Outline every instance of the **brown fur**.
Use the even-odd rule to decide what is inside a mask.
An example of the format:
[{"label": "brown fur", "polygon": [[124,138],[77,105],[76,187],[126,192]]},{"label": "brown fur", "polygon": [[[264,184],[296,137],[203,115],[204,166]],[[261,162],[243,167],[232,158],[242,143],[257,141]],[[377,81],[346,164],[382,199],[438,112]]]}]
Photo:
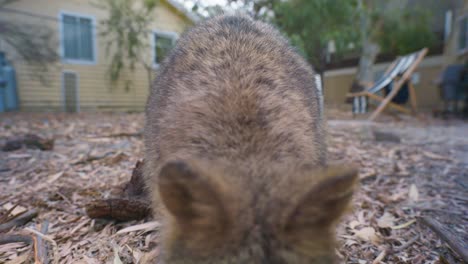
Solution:
[{"label": "brown fur", "polygon": [[145,141],[146,147],[145,178],[153,199],[153,210],[161,213],[165,224],[161,260],[168,264],[218,264],[250,263],[254,264],[319,263],[334,263],[334,224],[345,209],[351,196],[356,176],[355,170],[326,167],[326,150],[324,121],[319,106],[320,95],[313,82],[313,71],[273,27],[241,15],[224,15],[202,23],[183,35],[163,65],[149,97],[146,113]]}]

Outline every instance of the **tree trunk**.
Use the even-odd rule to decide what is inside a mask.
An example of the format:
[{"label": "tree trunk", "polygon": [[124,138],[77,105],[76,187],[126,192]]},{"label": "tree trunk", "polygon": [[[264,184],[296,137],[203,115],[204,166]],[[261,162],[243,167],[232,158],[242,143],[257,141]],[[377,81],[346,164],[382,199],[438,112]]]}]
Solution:
[{"label": "tree trunk", "polygon": [[359,63],[358,69],[356,77],[357,80],[361,85],[373,82],[374,77],[373,68],[374,64],[380,49],[379,45],[367,39],[363,44],[363,48]]},{"label": "tree trunk", "polygon": [[[358,0],[358,8],[360,11],[360,31],[362,46],[362,53],[360,59],[357,73],[356,77],[357,85],[362,87],[365,84],[373,82],[373,66],[375,62],[377,56],[380,50],[380,48],[372,39],[371,20],[369,12],[366,8],[362,0]],[[370,4],[366,2],[367,8],[371,8]],[[375,28],[378,25],[374,25]]]},{"label": "tree trunk", "polygon": [[[363,0],[358,0],[358,7],[360,18],[360,32],[362,47],[362,51],[355,80],[350,88],[350,92],[359,92],[365,90],[368,85],[373,82],[373,66],[380,49],[379,45],[372,40],[373,30],[374,30],[380,27],[380,22],[375,25],[371,25],[372,22],[369,10],[373,6],[369,3],[364,4]],[[345,102],[353,104],[353,113],[366,113],[368,106],[366,97],[354,97],[352,98],[347,98]]]}]

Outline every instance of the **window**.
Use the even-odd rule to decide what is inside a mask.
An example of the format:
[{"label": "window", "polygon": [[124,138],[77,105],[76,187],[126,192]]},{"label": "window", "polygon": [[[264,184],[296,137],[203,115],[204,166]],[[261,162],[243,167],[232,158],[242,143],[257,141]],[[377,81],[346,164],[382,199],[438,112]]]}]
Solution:
[{"label": "window", "polygon": [[460,19],[460,28],[459,35],[458,48],[460,52],[467,52],[468,50],[468,14]]},{"label": "window", "polygon": [[161,64],[172,48],[174,46],[177,35],[175,33],[161,32],[155,32],[157,31],[153,32],[153,63],[155,66],[159,66]]},{"label": "window", "polygon": [[61,37],[62,57],[65,61],[74,62],[95,63],[95,36],[94,19],[90,17],[65,13],[61,14]]}]

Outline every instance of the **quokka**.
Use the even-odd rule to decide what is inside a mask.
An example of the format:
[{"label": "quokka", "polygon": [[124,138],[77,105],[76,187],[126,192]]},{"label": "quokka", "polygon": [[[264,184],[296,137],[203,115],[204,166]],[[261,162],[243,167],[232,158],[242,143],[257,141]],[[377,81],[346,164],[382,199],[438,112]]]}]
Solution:
[{"label": "quokka", "polygon": [[161,217],[164,224],[162,242],[158,263],[175,264],[288,264],[335,263],[335,226],[339,218],[347,209],[357,182],[357,173],[354,168],[327,165],[326,129],[320,104],[321,96],[315,84],[313,70],[280,33],[271,26],[242,15],[222,15],[201,23],[183,35],[161,67],[147,102],[145,133],[145,183],[151,194],[154,212]]}]

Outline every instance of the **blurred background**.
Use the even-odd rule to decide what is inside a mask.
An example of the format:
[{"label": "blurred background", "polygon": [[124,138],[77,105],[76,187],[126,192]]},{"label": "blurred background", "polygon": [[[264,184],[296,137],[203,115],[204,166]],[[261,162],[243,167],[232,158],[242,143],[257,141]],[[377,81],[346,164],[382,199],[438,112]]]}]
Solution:
[{"label": "blurred background", "polygon": [[468,263],[468,122],[462,119],[468,117],[468,0],[66,0],[0,0],[0,263],[64,263],[138,263],[147,255],[157,256],[161,251],[159,244],[163,228],[158,219],[148,223],[149,204],[142,178],[145,143],[142,129],[145,121],[144,109],[151,84],[157,77],[160,66],[184,31],[211,16],[240,11],[274,25],[314,68],[316,73],[311,78],[323,95],[328,131],[326,139],[329,163],[352,163],[359,167],[360,188],[353,203],[353,211],[337,227],[339,245],[336,252],[342,263],[401,263],[424,264]]},{"label": "blurred background", "polygon": [[[200,21],[214,15],[240,10],[276,26],[313,66],[317,73],[318,84],[323,87],[325,105],[349,110],[354,103],[350,92],[366,91],[382,81],[386,82],[377,93],[383,98],[389,94],[397,77],[390,76],[394,65],[399,63],[398,58],[424,51],[422,55],[407,64],[412,67],[399,71],[400,77],[409,72],[397,96],[391,98],[393,103],[403,105],[411,103],[408,97],[417,98],[417,110],[438,113],[462,113],[466,106],[468,42],[468,2],[463,0],[226,0],[73,0],[69,1],[49,0],[0,0],[0,112],[14,111],[65,112],[100,111],[143,111],[151,81],[156,78],[159,65],[183,31]],[[365,113],[372,102],[366,101]]]}]

